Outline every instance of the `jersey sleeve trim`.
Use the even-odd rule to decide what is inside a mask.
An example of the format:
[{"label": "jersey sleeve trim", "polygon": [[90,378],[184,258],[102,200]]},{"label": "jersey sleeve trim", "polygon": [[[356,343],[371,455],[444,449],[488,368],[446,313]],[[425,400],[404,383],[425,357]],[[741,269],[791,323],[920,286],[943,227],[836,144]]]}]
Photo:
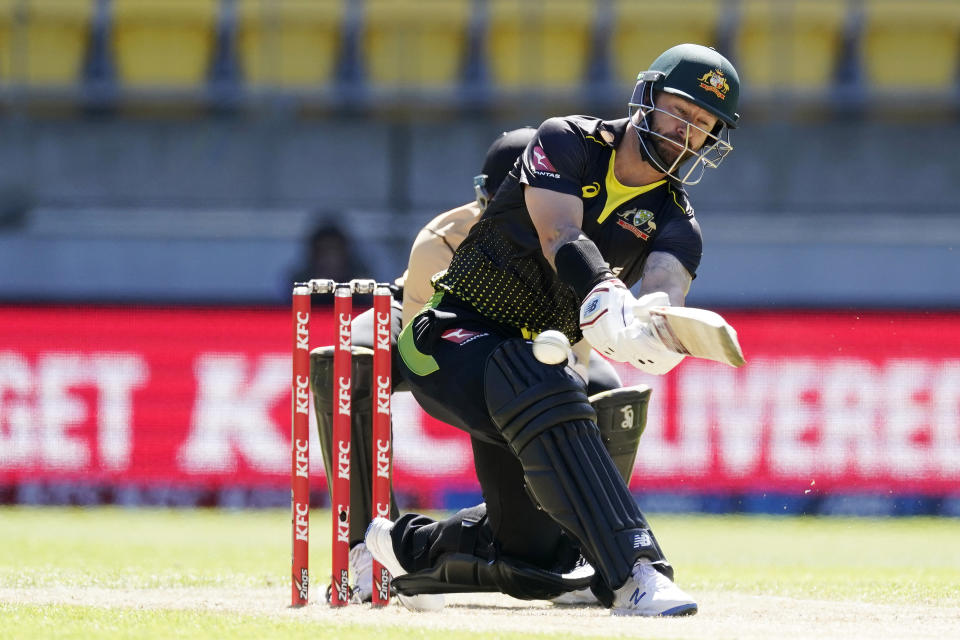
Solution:
[{"label": "jersey sleeve trim", "polygon": [[520,156],[519,182],[532,187],[541,188],[579,197],[581,193],[583,167],[586,161],[586,153],[581,131],[571,119],[555,117],[544,121],[538,129],[535,137]]}]

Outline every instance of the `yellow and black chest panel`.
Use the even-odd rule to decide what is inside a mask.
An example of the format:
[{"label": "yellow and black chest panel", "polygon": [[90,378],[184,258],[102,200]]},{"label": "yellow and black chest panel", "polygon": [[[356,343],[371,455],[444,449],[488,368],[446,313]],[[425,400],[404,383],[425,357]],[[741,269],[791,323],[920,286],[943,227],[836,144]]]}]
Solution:
[{"label": "yellow and black chest panel", "polygon": [[478,228],[472,231],[472,241],[463,244],[457,251],[448,269],[435,283],[436,290],[451,293],[469,304],[483,315],[499,323],[534,333],[552,329],[562,331],[573,343],[581,339],[578,318],[579,301],[569,286],[559,281],[547,261],[533,252],[518,252],[516,246],[494,220],[486,219],[478,223]]},{"label": "yellow and black chest panel", "polygon": [[[599,214],[595,216],[597,223],[601,224],[615,211],[623,205],[638,197],[659,187],[665,185],[667,181],[663,179],[647,185],[636,187],[627,186],[620,183],[615,176],[614,166],[616,158],[616,151],[612,149],[604,181],[603,190],[599,195],[604,196],[601,201],[602,208]],[[587,204],[590,198],[584,197],[585,203],[584,212],[586,217],[588,208]],[[596,208],[592,206],[588,209],[592,212]]]}]

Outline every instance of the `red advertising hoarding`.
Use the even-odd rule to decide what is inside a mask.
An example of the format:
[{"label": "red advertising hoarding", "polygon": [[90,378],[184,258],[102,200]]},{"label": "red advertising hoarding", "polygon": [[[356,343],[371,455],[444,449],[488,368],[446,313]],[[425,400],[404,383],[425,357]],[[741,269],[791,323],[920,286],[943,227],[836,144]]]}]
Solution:
[{"label": "red advertising hoarding", "polygon": [[[626,384],[645,383],[655,388],[632,486],[657,491],[702,492],[896,492],[944,495],[960,493],[960,313],[763,312],[725,313],[738,332],[749,364],[739,369],[689,358],[667,377],[646,376],[628,367],[618,368]],[[0,308],[0,487],[41,482],[76,482],[99,485],[284,488],[290,485],[290,312],[286,309],[107,307],[7,307]],[[397,394],[394,403],[395,485],[428,506],[441,505],[444,494],[476,489],[467,436],[424,415],[409,394]],[[329,309],[314,307],[311,345],[330,344],[332,334]],[[315,428],[312,424],[311,470],[315,490],[325,482]]]}]

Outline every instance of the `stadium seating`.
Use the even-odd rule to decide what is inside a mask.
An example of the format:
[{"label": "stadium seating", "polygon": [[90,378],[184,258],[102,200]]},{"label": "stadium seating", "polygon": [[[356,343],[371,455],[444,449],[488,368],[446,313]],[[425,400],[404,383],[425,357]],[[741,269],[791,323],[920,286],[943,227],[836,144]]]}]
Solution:
[{"label": "stadium seating", "polygon": [[342,33],[342,23],[345,11],[345,0],[237,0],[237,53],[245,81],[251,86],[294,88],[316,87],[329,83],[335,71]]},{"label": "stadium seating", "polygon": [[94,8],[94,0],[0,0],[0,83],[7,85],[12,84],[42,87],[75,85],[80,79],[89,40],[90,24]]},{"label": "stadium seating", "polygon": [[468,39],[467,35],[471,11],[471,0],[365,0],[363,6],[362,53],[366,79],[372,89],[448,89],[458,84],[466,55]]},{"label": "stadium seating", "polygon": [[216,42],[216,24],[219,8],[219,0],[112,0],[112,24],[111,39],[118,80],[124,87],[135,88],[196,89],[205,82]]},{"label": "stadium seating", "polygon": [[554,89],[577,88],[583,83],[590,55],[596,3],[591,0],[562,0],[548,3],[537,0],[488,0],[488,26],[485,43],[485,58],[491,82],[496,89]]},{"label": "stadium seating", "polygon": [[955,0],[913,0],[906,2],[895,0],[865,0],[861,50],[865,79],[869,88],[884,91],[918,90],[949,91],[957,84],[960,55],[960,4]]},{"label": "stadium seating", "polygon": [[649,64],[662,52],[674,45],[687,42],[717,47],[718,32],[721,4],[720,0],[647,0],[640,2],[633,0],[614,0],[612,28],[610,45],[611,69],[614,81],[623,85],[627,94],[636,81],[638,73],[647,69]]},{"label": "stadium seating", "polygon": [[741,0],[734,47],[734,58],[746,90],[763,91],[813,92],[826,90],[831,86],[842,50],[847,8],[846,0],[782,0],[778,2],[767,0]]},{"label": "stadium seating", "polygon": [[[448,101],[458,89],[482,89],[482,95],[507,105],[541,91],[580,97],[586,89],[595,100],[615,100],[605,83],[593,86],[592,80],[608,80],[627,94],[637,75],[662,51],[684,41],[718,47],[740,70],[745,94],[761,99],[783,93],[808,96],[825,104],[861,96],[860,89],[887,96],[916,91],[957,104],[960,99],[960,0],[0,0],[0,88],[15,86],[45,100],[157,96],[154,92],[122,94],[122,89],[166,89],[168,97],[195,103],[196,98],[235,100],[235,80],[260,91],[309,91],[336,88],[338,93],[322,92],[315,99],[364,100],[367,89],[412,98],[419,92]],[[86,79],[88,92],[73,94],[50,90],[75,89]],[[121,94],[109,83],[115,77]]]}]

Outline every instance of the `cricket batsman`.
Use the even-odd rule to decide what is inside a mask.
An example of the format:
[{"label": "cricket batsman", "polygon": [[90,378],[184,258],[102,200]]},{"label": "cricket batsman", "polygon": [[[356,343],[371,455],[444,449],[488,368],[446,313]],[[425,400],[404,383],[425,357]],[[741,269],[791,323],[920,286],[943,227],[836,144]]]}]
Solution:
[{"label": "cricket batsman", "polygon": [[[455,250],[462,242],[537,130],[527,127],[503,133],[492,143],[486,154],[481,173],[474,178],[476,200],[438,215],[420,230],[412,246],[407,270],[395,283],[398,292],[402,294],[402,307],[395,299],[393,313],[393,340],[395,345],[402,321],[405,325],[426,305],[434,293],[432,278],[447,268]],[[354,355],[352,359],[353,403],[351,435],[355,453],[351,457],[351,502],[350,543],[350,571],[353,577],[352,599],[358,602],[370,601],[372,589],[372,558],[363,541],[366,530],[372,518],[371,476],[372,418],[369,411],[372,374],[372,356],[366,348],[373,344],[373,314],[369,311],[357,316],[352,325]],[[611,365],[582,341],[577,347],[577,361],[587,363],[580,372],[588,378],[587,391],[599,417],[598,422],[604,442],[624,479],[628,481],[632,471],[641,434],[645,426],[650,390],[645,384],[622,388],[620,379]],[[321,446],[327,468],[332,468],[333,348],[321,347],[311,353],[311,381]],[[585,587],[586,581],[558,584],[552,575],[546,574],[547,581],[540,590],[531,587],[525,593],[532,597],[549,598],[559,603],[597,603],[596,599]],[[413,609],[435,609],[442,605],[442,597],[418,597],[409,592],[400,597],[404,605]],[[464,591],[511,591],[492,580],[474,581],[460,586]],[[465,516],[479,523],[483,539],[492,540],[492,534],[485,529],[485,504],[464,511]],[[394,391],[408,390],[400,372],[399,357],[395,349]],[[392,519],[400,514],[392,498]],[[468,559],[472,565],[476,560],[472,555]],[[535,583],[536,575],[526,579]]]},{"label": "cricket batsman", "polygon": [[[407,513],[395,521],[375,517],[366,533],[366,548],[393,573],[398,593],[440,593],[462,590],[465,582],[487,580],[509,594],[528,598],[554,576],[557,593],[588,584],[601,603],[618,615],[677,616],[697,613],[697,602],[674,582],[674,571],[605,445],[584,378],[568,363],[548,364],[534,357],[531,339],[548,329],[562,332],[574,345],[582,340],[607,357],[656,375],[669,372],[688,354],[712,353],[710,335],[731,337],[726,328],[686,332],[703,319],[667,311],[682,306],[701,259],[702,235],[684,186],[697,183],[706,169],[717,167],[732,149],[728,132],[738,124],[739,74],[717,50],[685,43],[664,51],[638,78],[625,118],[611,121],[585,116],[555,117],[544,122],[436,282],[434,296],[403,330],[397,340],[403,376],[427,413],[470,434],[476,470],[485,503],[482,515],[461,514],[444,521]],[[639,299],[628,288],[640,282]]]}]

